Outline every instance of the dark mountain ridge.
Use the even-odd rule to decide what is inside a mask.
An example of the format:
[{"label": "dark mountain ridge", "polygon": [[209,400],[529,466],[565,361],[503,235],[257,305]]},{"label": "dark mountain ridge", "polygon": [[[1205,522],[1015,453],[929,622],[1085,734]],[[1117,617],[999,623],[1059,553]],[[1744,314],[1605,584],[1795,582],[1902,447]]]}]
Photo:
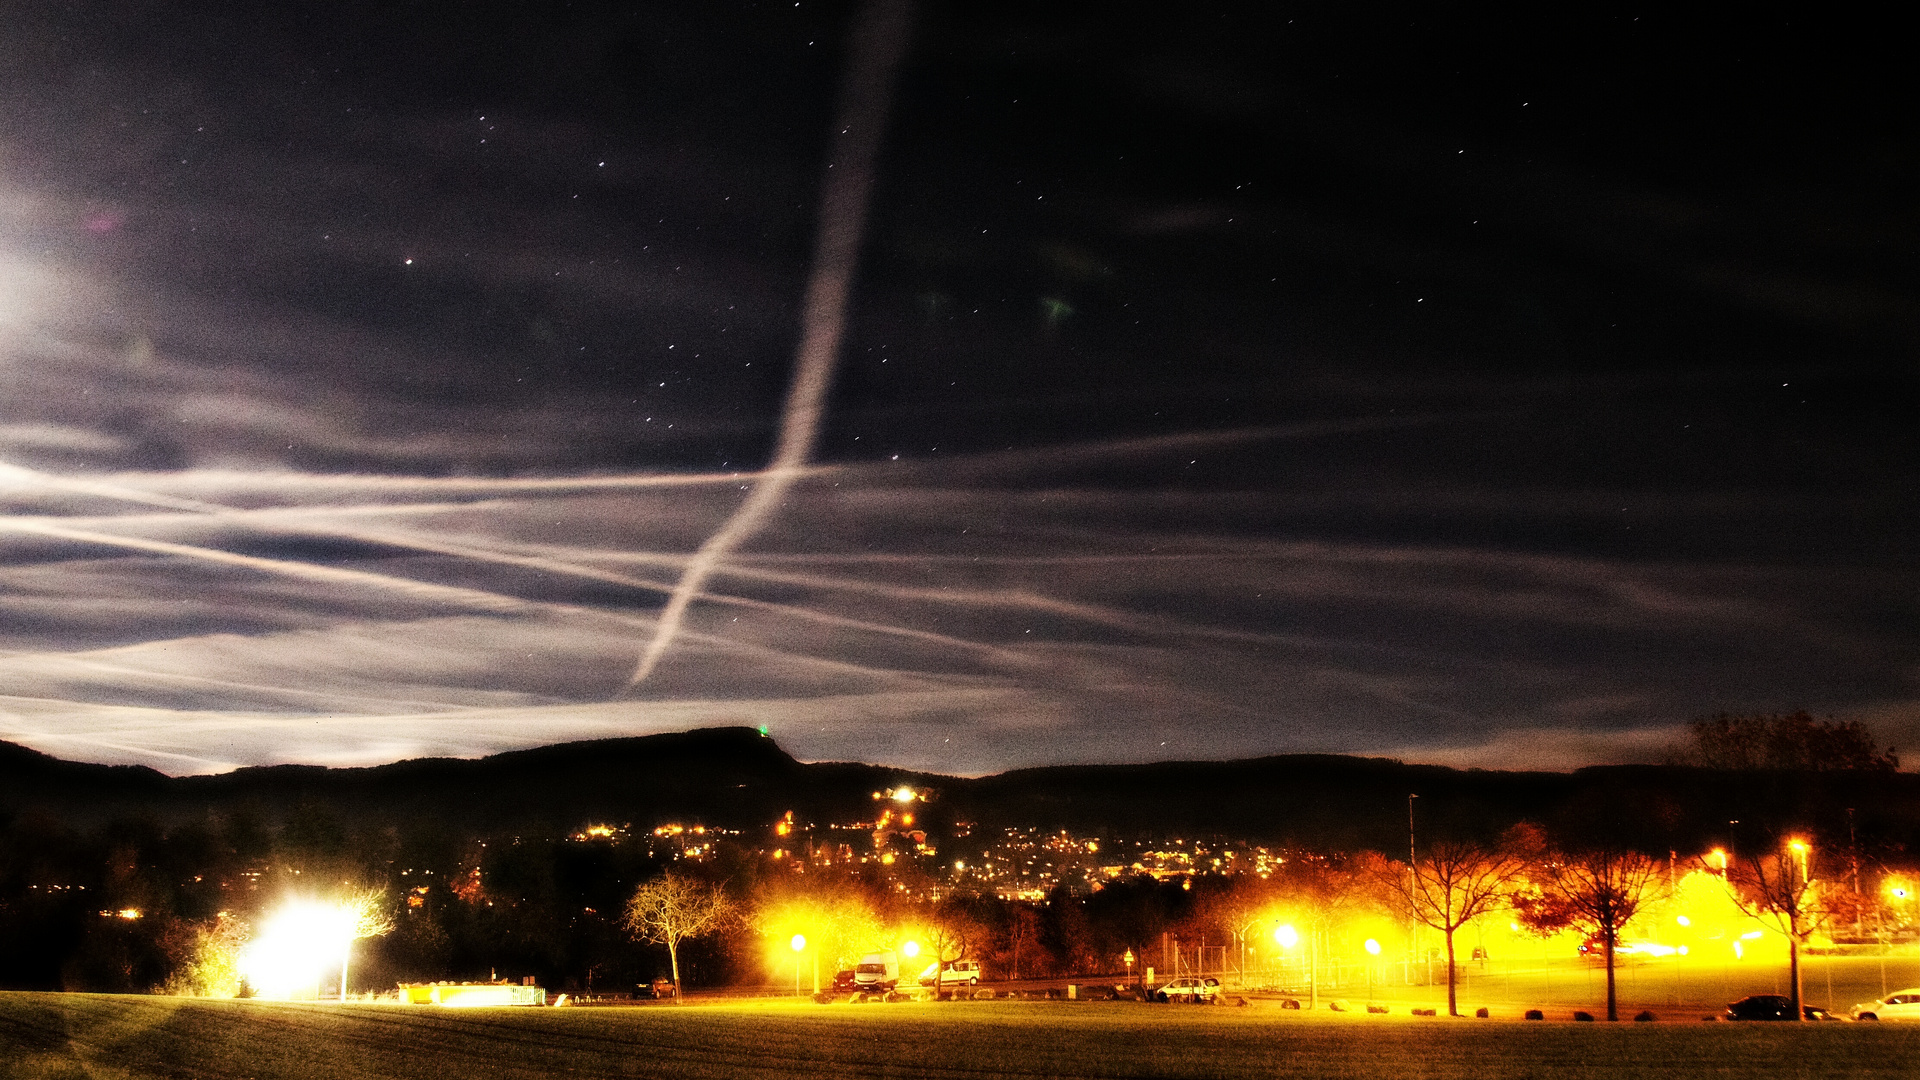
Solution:
[{"label": "dark mountain ridge", "polygon": [[1566,773],[1462,770],[1383,759],[1326,755],[1288,755],[1240,760],[1042,767],[968,779],[860,763],[801,763],[752,728],[725,728],[554,745],[471,760],[428,757],[361,769],[290,765],[247,768],[220,775],[171,777],[143,767],[79,764],[0,742],[0,815],[44,815],[80,827],[132,816],[172,824],[243,812],[277,822],[302,806],[318,806],[357,826],[431,822],[465,833],[557,835],[599,821],[649,828],[672,820],[749,830],[764,829],[786,812],[821,825],[871,820],[876,792],[905,784],[933,792],[925,823],[941,830],[963,821],[983,830],[1024,827],[1133,838],[1228,838],[1324,850],[1406,850],[1409,795],[1420,835],[1491,835],[1526,819],[1571,835],[1601,835],[1651,851],[1681,850],[1800,829],[1889,851],[1912,850],[1920,841],[1920,775],[1889,772],[1735,772],[1672,766],[1606,766]]}]

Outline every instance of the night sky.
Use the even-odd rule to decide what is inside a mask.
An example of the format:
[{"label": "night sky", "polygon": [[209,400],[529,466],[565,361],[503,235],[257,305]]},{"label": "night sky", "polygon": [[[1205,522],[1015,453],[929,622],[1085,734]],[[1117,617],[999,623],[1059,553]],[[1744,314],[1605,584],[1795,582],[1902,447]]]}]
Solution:
[{"label": "night sky", "polygon": [[1665,5],[1215,4],[922,3],[894,92],[837,370],[810,467],[758,532],[720,562],[655,671],[628,685],[687,557],[728,520],[769,460],[794,359],[854,8],[840,3],[0,3],[0,737],[64,757],[188,773],[291,760],[344,766],[725,724],[764,725],[794,755],[973,773],[1037,764],[1337,751],[1508,769],[1651,759],[1701,714],[1805,710],[1868,723],[1885,744],[1920,745],[1920,110],[1905,36],[1816,4],[1770,4],[1695,18]]}]

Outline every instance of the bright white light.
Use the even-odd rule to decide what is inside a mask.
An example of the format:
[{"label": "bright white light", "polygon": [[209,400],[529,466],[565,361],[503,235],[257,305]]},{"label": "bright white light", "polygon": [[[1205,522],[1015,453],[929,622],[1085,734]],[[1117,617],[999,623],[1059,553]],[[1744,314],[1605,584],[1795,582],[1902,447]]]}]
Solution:
[{"label": "bright white light", "polygon": [[292,901],[271,915],[237,959],[240,973],[262,998],[287,998],[317,986],[328,969],[337,969],[354,935],[354,914],[340,906],[305,899]]},{"label": "bright white light", "polygon": [[1367,952],[1372,955],[1377,956],[1381,953],[1381,944],[1375,939],[1370,938],[1365,941],[1364,946]]},{"label": "bright white light", "polygon": [[794,934],[790,943],[793,951],[800,952],[806,948],[807,940],[803,934]]},{"label": "bright white light", "polygon": [[905,803],[913,801],[916,796],[914,790],[909,787],[902,787],[892,792],[892,798],[898,802]]},{"label": "bright white light", "polygon": [[1297,930],[1290,924],[1283,924],[1275,929],[1274,936],[1276,942],[1285,948],[1291,948],[1297,945],[1299,938]]},{"label": "bright white light", "polygon": [[918,956],[920,952],[920,946],[918,942],[910,940],[905,942],[902,948],[903,953],[909,958],[913,958]]}]

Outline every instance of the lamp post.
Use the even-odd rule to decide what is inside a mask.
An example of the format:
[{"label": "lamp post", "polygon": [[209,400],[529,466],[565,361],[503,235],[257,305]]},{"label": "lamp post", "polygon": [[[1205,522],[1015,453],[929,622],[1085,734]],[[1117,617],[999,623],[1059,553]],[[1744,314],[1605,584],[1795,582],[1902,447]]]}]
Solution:
[{"label": "lamp post", "polygon": [[[1409,887],[1408,948],[1406,956],[1406,983],[1412,985],[1411,960],[1418,946],[1418,921],[1413,913],[1418,889],[1417,856],[1414,809],[1414,800],[1420,797],[1415,793],[1410,793],[1407,800],[1409,837]],[[1429,966],[1429,983],[1431,983],[1431,971]]]},{"label": "lamp post", "polygon": [[795,997],[801,996],[801,955],[806,948],[807,941],[804,935],[796,933],[791,939],[790,943],[795,955]]},{"label": "lamp post", "polygon": [[1256,916],[1240,926],[1236,931],[1236,937],[1239,941],[1240,957],[1240,980],[1243,990],[1247,984],[1247,972],[1249,953],[1250,949],[1247,940],[1247,932],[1257,924],[1267,920]]},{"label": "lamp post", "polygon": [[1377,939],[1367,938],[1363,946],[1369,955],[1369,960],[1367,964],[1368,977],[1367,1002],[1371,1007],[1373,996],[1374,964],[1381,952],[1381,946]]},{"label": "lamp post", "polygon": [[[1787,846],[1798,865],[1800,883],[1795,887],[1790,867],[1786,899],[1793,905],[1788,920],[1791,975],[1793,980],[1794,1001],[1797,1008],[1804,1003],[1804,979],[1799,957],[1801,909],[1806,891],[1810,888],[1809,868],[1810,846],[1806,840],[1796,837],[1789,839]],[[1792,1019],[1797,1021],[1805,1019],[1803,1012]]]},{"label": "lamp post", "polygon": [[1273,935],[1274,940],[1279,947],[1284,950],[1291,950],[1299,944],[1300,937],[1296,928],[1292,924],[1283,923],[1275,927]]}]

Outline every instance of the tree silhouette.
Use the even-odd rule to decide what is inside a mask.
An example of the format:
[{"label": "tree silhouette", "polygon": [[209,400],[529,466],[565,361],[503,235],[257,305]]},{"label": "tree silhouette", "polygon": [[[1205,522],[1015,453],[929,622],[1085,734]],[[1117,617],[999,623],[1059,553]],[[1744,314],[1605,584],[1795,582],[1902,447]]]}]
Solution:
[{"label": "tree silhouette", "polygon": [[1669,753],[1674,763],[1726,770],[1875,771],[1896,772],[1900,763],[1894,748],[1880,749],[1868,728],[1856,721],[1816,720],[1803,710],[1784,716],[1740,716],[1721,714],[1691,722],[1686,742]]},{"label": "tree silhouette", "polygon": [[387,934],[395,928],[392,915],[385,902],[385,890],[373,888],[353,890],[340,899],[339,904],[343,935],[340,1000],[346,1002],[348,990],[348,971],[352,946],[355,941]]},{"label": "tree silhouette", "polygon": [[1812,854],[1810,843],[1795,836],[1755,856],[1729,859],[1725,871],[1725,882],[1735,903],[1750,917],[1769,921],[1789,939],[1790,993],[1795,1020],[1804,1019],[1802,1007],[1803,991],[1799,952],[1802,942],[1827,921],[1828,914],[1819,902],[1817,882],[1810,877]]},{"label": "tree silhouette", "polygon": [[717,927],[731,913],[731,904],[721,889],[672,873],[666,873],[639,886],[627,906],[624,921],[630,931],[642,940],[664,945],[668,948],[676,1003],[681,1001],[681,982],[677,959],[678,947],[683,940],[700,936]]},{"label": "tree silhouette", "polygon": [[1514,904],[1522,922],[1537,930],[1554,930],[1566,927],[1576,927],[1602,943],[1606,968],[1607,1021],[1618,1021],[1615,957],[1622,929],[1654,894],[1659,882],[1659,862],[1636,852],[1604,848],[1591,848],[1574,852],[1547,851],[1527,873],[1538,891],[1516,895]]},{"label": "tree silhouette", "polygon": [[1522,874],[1526,864],[1504,845],[1489,845],[1469,841],[1446,840],[1429,845],[1425,853],[1410,865],[1389,863],[1388,882],[1411,918],[1444,934],[1447,956],[1448,1015],[1458,1016],[1455,932],[1475,919],[1506,904],[1508,895]]}]

